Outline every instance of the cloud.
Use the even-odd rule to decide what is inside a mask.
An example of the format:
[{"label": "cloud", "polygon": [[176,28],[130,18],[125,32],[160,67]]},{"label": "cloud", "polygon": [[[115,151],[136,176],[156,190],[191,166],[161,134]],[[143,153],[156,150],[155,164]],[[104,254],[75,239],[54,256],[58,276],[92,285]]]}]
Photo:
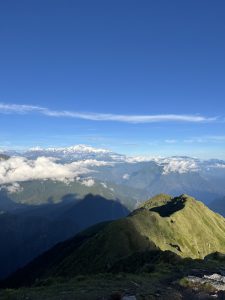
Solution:
[{"label": "cloud", "polygon": [[70,163],[64,164],[57,163],[57,159],[46,157],[39,157],[35,160],[30,160],[23,157],[12,157],[4,161],[0,161],[0,184],[7,184],[32,180],[45,180],[49,179],[59,181],[67,182],[72,181],[77,177],[84,174],[88,174],[94,171],[89,168],[101,166],[108,165],[111,163],[89,159],[91,160],[78,161]]},{"label": "cloud", "polygon": [[225,141],[225,136],[223,135],[206,135],[204,136],[194,137],[183,140],[184,143],[190,143],[188,144],[195,143],[207,143],[211,142],[216,143],[224,143]]},{"label": "cloud", "polygon": [[83,180],[82,179],[81,184],[87,186],[88,187],[92,187],[95,183],[95,182],[92,178],[88,178]]},{"label": "cloud", "polygon": [[11,114],[9,113],[25,114],[33,112],[44,112],[45,110],[46,109],[38,106],[26,105],[9,104],[1,103],[0,104],[0,113]]},{"label": "cloud", "polygon": [[23,187],[21,187],[18,183],[14,182],[14,183],[7,185],[0,186],[0,190],[7,190],[10,194],[22,192],[23,191]]},{"label": "cloud", "polygon": [[213,168],[225,169],[225,164],[219,163],[218,163],[212,167],[215,167]]},{"label": "cloud", "polygon": [[125,174],[121,177],[125,180],[128,180],[130,177],[130,175],[126,173],[127,174]]},{"label": "cloud", "polygon": [[9,114],[25,114],[36,113],[51,117],[61,117],[82,119],[86,120],[99,121],[111,121],[129,123],[146,123],[169,122],[184,122],[199,123],[216,121],[218,117],[208,117],[200,115],[173,114],[168,114],[146,115],[130,115],[114,114],[110,114],[87,112],[80,112],[64,110],[59,111],[50,109],[43,107],[38,106],[26,105],[8,104],[0,103],[0,113]]},{"label": "cloud", "polygon": [[173,139],[167,139],[166,138],[165,143],[172,144],[178,143],[177,142],[177,140]]},{"label": "cloud", "polygon": [[177,173],[182,174],[191,172],[195,172],[199,171],[199,166],[195,159],[188,158],[188,159],[181,158],[177,157],[173,158],[168,158],[162,159],[157,163],[162,166],[163,166],[163,175],[166,175],[170,173]]},{"label": "cloud", "polygon": [[[190,172],[195,172],[199,171],[200,168],[199,161],[193,158],[177,157],[170,157],[166,158],[162,157],[139,156],[129,157],[125,161],[129,163],[148,162],[153,162],[162,167],[163,173],[161,174],[166,175],[170,173],[177,173],[182,174]],[[124,174],[123,178],[126,179],[126,174]]]},{"label": "cloud", "polygon": [[155,161],[159,158],[156,157],[145,155],[141,156],[134,156],[126,157],[125,160],[127,163],[139,163],[144,162]]},{"label": "cloud", "polygon": [[108,188],[106,183],[102,182],[100,183],[106,190]]}]

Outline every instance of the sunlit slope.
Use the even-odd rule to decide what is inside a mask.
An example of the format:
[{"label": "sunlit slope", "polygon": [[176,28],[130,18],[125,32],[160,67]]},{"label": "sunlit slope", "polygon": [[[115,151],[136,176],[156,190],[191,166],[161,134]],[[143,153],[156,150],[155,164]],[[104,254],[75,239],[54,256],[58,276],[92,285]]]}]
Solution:
[{"label": "sunlit slope", "polygon": [[165,195],[158,195],[145,203],[126,218],[110,223],[93,237],[80,246],[70,257],[66,257],[58,269],[59,273],[64,269],[77,270],[82,271],[83,268],[97,271],[105,267],[110,268],[117,260],[130,255],[136,252],[159,249],[164,251],[169,250],[182,257],[198,258],[202,258],[213,252],[220,252],[225,253],[225,219],[221,216],[208,209],[203,203],[185,195],[175,198]]},{"label": "sunlit slope", "polygon": [[167,195],[158,195],[145,203],[129,217],[132,221],[136,230],[146,237],[162,250],[170,250],[183,257],[202,258],[210,253],[217,251],[225,253],[225,219],[220,215],[215,213],[202,203],[189,196],[185,195],[176,198],[172,198]]}]

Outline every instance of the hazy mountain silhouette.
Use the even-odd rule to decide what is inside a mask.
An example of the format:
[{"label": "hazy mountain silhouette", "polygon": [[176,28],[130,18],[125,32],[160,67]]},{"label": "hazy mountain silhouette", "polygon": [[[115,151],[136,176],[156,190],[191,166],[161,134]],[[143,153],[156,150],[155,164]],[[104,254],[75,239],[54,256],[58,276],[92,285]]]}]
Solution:
[{"label": "hazy mountain silhouette", "polygon": [[71,201],[76,198],[76,195],[66,195],[61,204],[49,204],[30,208],[29,210],[8,212],[0,215],[0,225],[1,229],[0,234],[0,263],[1,267],[0,272],[0,277],[6,276],[27,263],[35,257],[45,251],[59,242],[69,238],[81,230],[102,221],[112,220],[126,216],[129,212],[122,204],[113,200],[109,200],[97,195],[95,196],[90,194],[78,201]]}]

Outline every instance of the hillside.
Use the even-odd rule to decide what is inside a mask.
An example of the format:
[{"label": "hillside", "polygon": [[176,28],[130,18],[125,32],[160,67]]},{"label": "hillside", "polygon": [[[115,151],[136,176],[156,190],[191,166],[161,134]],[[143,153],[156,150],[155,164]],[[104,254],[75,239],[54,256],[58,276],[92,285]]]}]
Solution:
[{"label": "hillside", "polygon": [[[82,274],[105,272],[116,270],[119,262],[119,270],[123,264],[127,265],[134,255],[137,255],[143,264],[143,253],[150,253],[150,258],[165,256],[167,260],[171,258],[176,261],[185,258],[203,258],[211,253],[218,252],[225,253],[225,219],[221,216],[213,212],[202,203],[187,195],[183,195],[174,198],[170,196],[161,194],[155,197],[146,202],[127,217],[119,220],[108,223],[104,223],[93,227],[79,234],[73,238],[63,243],[59,244],[16,273],[10,278],[9,282],[15,285],[32,283],[36,278],[57,277],[71,277]],[[169,249],[170,252],[161,252]],[[168,256],[166,253],[175,253]]]}]

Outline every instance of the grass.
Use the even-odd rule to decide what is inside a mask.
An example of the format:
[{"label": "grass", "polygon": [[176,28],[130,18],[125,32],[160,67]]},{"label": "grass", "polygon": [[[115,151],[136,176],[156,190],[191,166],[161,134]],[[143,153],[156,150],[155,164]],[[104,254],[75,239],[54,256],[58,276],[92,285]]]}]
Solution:
[{"label": "grass", "polygon": [[[209,271],[215,272],[221,268],[225,267],[225,260],[221,258],[217,260],[217,255],[213,255],[205,260],[194,260],[188,259],[180,260],[175,263],[168,256],[165,262],[160,256],[158,261],[156,260],[154,264],[154,268],[150,268],[150,270],[141,271],[130,273],[119,272],[113,273],[103,273],[88,275],[79,275],[71,278],[51,277],[44,279],[36,280],[32,287],[28,288],[10,289],[0,290],[0,300],[89,300],[115,300],[116,295],[126,295],[124,294],[136,295],[137,300],[154,300],[158,299],[165,300],[180,300],[182,293],[180,289],[195,289],[197,287],[187,280],[186,276],[190,274],[193,270],[200,270],[205,269]],[[201,286],[197,289],[207,293],[211,293],[214,291],[211,285],[206,284]],[[173,283],[178,281],[180,288]]]},{"label": "grass", "polygon": [[116,275],[110,274],[100,274],[93,276],[78,276],[67,281],[62,282],[60,278],[59,283],[56,278],[54,282],[48,282],[44,283],[44,286],[34,286],[31,288],[21,288],[17,290],[8,289],[0,292],[0,300],[20,300],[24,299],[35,300],[65,300],[69,299],[84,300],[107,299],[117,299],[111,297],[114,295],[123,295],[127,293],[132,294],[138,294],[138,299],[143,299],[142,296],[146,295],[149,297],[155,293],[159,285],[158,280],[158,276],[150,276],[147,274],[138,275],[132,274],[125,274],[121,273]]},{"label": "grass", "polygon": [[[31,288],[21,288],[17,290],[6,290],[0,291],[0,300],[11,299],[17,300],[21,299],[36,300],[65,300],[69,299],[84,300],[110,299],[111,295],[121,293],[131,293],[136,294],[138,300],[150,300],[156,297],[163,299],[178,299],[177,290],[170,286],[172,282],[188,275],[194,269],[201,269],[214,270],[225,266],[225,257],[221,254],[208,255],[213,252],[224,252],[225,246],[225,219],[209,210],[205,205],[193,198],[183,195],[174,200],[175,205],[169,206],[170,197],[161,195],[149,201],[126,218],[94,227],[81,233],[72,239],[60,244],[40,257],[16,277],[24,279],[19,285],[26,283],[26,279],[32,277],[32,279],[38,278]],[[195,288],[183,279],[179,284],[184,288]],[[212,292],[212,286],[206,284],[200,288],[208,292]],[[169,207],[169,215],[164,211]],[[182,207],[176,203],[180,201],[182,202]],[[152,209],[158,206],[157,212]],[[168,289],[171,288],[171,298]]]}]

